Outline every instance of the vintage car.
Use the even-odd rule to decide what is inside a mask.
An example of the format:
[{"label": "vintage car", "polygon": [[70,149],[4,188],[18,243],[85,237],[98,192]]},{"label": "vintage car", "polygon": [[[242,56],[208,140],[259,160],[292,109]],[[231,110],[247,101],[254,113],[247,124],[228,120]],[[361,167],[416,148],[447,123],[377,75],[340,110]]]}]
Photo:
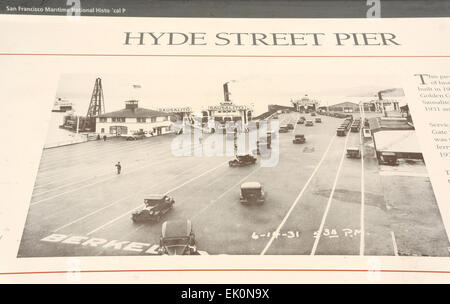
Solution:
[{"label": "vintage car", "polygon": [[293,130],[294,129],[294,125],[290,123],[285,126],[289,129],[287,130]]},{"label": "vintage car", "polygon": [[245,154],[247,155],[237,155],[235,158],[235,159],[229,161],[229,165],[230,167],[245,166],[255,164],[257,160],[255,157],[249,154]]},{"label": "vintage car", "polygon": [[145,133],[143,132],[136,132],[131,135],[128,135],[126,138],[126,140],[132,141],[130,140],[136,140],[145,138]]},{"label": "vintage car", "polygon": [[304,124],[305,120],[306,119],[302,119],[300,118],[297,122],[297,124]]},{"label": "vintage car", "polygon": [[379,163],[382,164],[393,166],[395,166],[399,165],[399,162],[396,153],[390,152],[381,152],[380,156]]},{"label": "vintage car", "polygon": [[304,134],[296,134],[294,140],[293,138],[293,143],[296,144],[301,144],[306,142],[306,140]]},{"label": "vintage car", "polygon": [[314,124],[312,120],[306,120],[305,125],[306,126],[313,126]]},{"label": "vintage car", "polygon": [[360,149],[359,147],[348,147],[346,156],[349,158],[361,158],[361,154]]},{"label": "vintage car", "polygon": [[360,128],[360,124],[359,123],[355,123],[355,121],[351,126],[351,132],[359,132]]},{"label": "vintage car", "polygon": [[162,195],[153,195],[145,199],[144,200],[144,206],[143,208],[132,213],[132,218],[133,222],[138,222],[153,221],[157,222],[160,221],[161,217],[172,209],[175,202],[173,198],[169,196],[161,194]]},{"label": "vintage car", "polygon": [[241,185],[240,203],[244,204],[253,203],[261,204],[264,203],[265,199],[265,193],[264,193],[262,185],[258,182],[246,182]]},{"label": "vintage car", "polygon": [[289,131],[288,127],[286,126],[280,126],[279,129],[279,133],[288,133]]},{"label": "vintage car", "polygon": [[159,255],[194,255],[198,254],[196,246],[195,235],[192,228],[192,224],[190,220],[179,220],[175,221],[167,221],[163,223],[162,228],[160,240]]},{"label": "vintage car", "polygon": [[346,136],[347,132],[347,129],[344,127],[339,127],[336,132],[336,135],[339,136]]},{"label": "vintage car", "polygon": [[311,112],[310,115],[312,116],[316,116],[316,113],[315,112]]},{"label": "vintage car", "polygon": [[315,123],[321,123],[322,121],[320,117],[316,117],[315,119]]}]

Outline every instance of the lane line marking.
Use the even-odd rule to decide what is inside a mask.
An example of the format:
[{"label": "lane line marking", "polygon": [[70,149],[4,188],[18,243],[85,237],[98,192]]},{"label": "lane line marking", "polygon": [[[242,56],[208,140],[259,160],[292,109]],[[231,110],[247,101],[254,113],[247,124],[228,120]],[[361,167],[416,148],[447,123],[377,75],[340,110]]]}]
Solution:
[{"label": "lane line marking", "polygon": [[335,133],[330,141],[328,146],[321,159],[315,168],[311,175],[298,195],[285,216],[276,230],[272,235],[272,236],[264,248],[260,255],[265,255],[267,251],[270,247],[274,240],[276,235],[278,235],[288,218],[304,193],[311,182],[313,178],[317,172],[319,168],[325,159],[336,137]]},{"label": "lane line marking", "polygon": [[58,154],[52,155],[47,156],[48,159],[41,161],[40,165],[43,165],[42,170],[50,170],[58,167],[58,163],[62,161],[66,161],[81,160],[87,157],[95,157],[98,153],[100,149],[103,154],[108,155],[112,158],[114,154],[131,152],[136,150],[136,148],[147,147],[155,147],[164,146],[165,142],[158,142],[156,143],[148,141],[149,142],[141,142],[137,143],[135,142],[131,145],[127,145],[127,143],[118,142],[116,146],[108,147],[104,147],[98,146],[87,153],[87,151],[80,151],[84,153],[75,153],[75,150],[71,151],[72,153],[64,155],[56,159],[53,157],[58,156]]},{"label": "lane line marking", "polygon": [[[42,202],[44,202],[57,197],[82,189],[96,185],[112,179],[117,177],[115,173],[114,175],[105,179],[103,179],[94,183],[89,184],[76,188],[51,196],[47,198],[43,199],[30,203],[30,206],[33,206]],[[158,162],[149,163],[144,166],[137,166],[138,168],[130,170],[129,170],[121,175],[127,175],[131,173],[148,167],[157,164],[164,162],[162,160]]]},{"label": "lane line marking", "polygon": [[[138,224],[138,227],[134,229],[130,232],[125,235],[126,236],[119,238],[122,239],[127,239],[142,228],[143,227],[145,227],[145,224],[141,223],[142,224]],[[221,182],[221,178],[220,176],[217,178],[213,178],[213,180],[209,183],[205,185],[205,187],[209,187],[211,185]],[[193,193],[195,193],[202,190],[198,190]],[[196,215],[195,215],[190,219],[192,220]],[[101,255],[101,254],[103,251],[98,254],[95,255]],[[191,195],[192,197],[192,192]]]},{"label": "lane line marking", "polygon": [[[95,170],[87,173],[94,176],[83,177],[82,175],[75,176],[55,181],[42,185],[43,186],[47,186],[51,184],[69,179],[78,179],[75,181],[71,182],[57,186],[47,190],[35,193],[33,191],[32,197],[39,196],[63,188],[85,182],[85,181],[90,179],[97,178],[108,175],[110,175],[116,170],[110,165],[106,168],[102,168],[99,170]],[[141,161],[157,160],[161,163],[167,159],[161,158],[156,159],[153,157],[158,157],[163,156],[168,154],[166,152],[162,152],[147,158],[146,158]],[[139,163],[135,164],[133,159],[131,165],[127,168],[132,170],[142,166],[143,165]],[[38,188],[36,187],[33,189],[35,190]],[[158,164],[157,162],[152,164]]]},{"label": "lane line marking", "polygon": [[[114,171],[110,177],[102,179],[96,182],[87,184],[67,191],[62,192],[46,198],[39,200],[36,201],[30,204],[30,206],[33,206],[52,199],[63,195],[77,191],[81,189],[87,188],[107,181],[112,179],[117,178],[117,174]],[[159,162],[150,163],[144,166],[137,166],[137,168],[130,170],[126,171],[128,172],[122,174],[122,176],[127,175],[127,176],[131,173],[141,170],[150,166],[160,163],[164,162],[163,161],[159,161]]]},{"label": "lane line marking", "polygon": [[191,221],[192,220],[202,213],[212,205],[218,201],[229,192],[235,188],[237,186],[243,181],[252,175],[262,167],[258,166],[257,168],[252,171],[247,175],[240,180],[223,193],[220,196],[213,200],[208,204],[204,207],[197,213],[193,216],[191,217]]},{"label": "lane line marking", "polygon": [[[80,160],[85,159],[85,157],[90,157],[95,156],[93,152],[92,155],[82,156],[84,157],[78,157],[81,155],[77,155],[77,157],[66,157],[56,160],[53,166],[41,167],[41,162],[38,170],[39,174],[38,179],[42,179],[53,178],[57,176],[64,175],[68,171],[66,166],[61,172],[59,171],[53,172],[56,169],[60,169],[62,163],[69,161],[72,163],[75,163]],[[119,152],[122,157],[126,156],[130,152],[136,151],[137,146],[135,146],[125,149],[120,149],[120,148],[109,150],[101,150],[100,153],[105,153],[109,155],[106,159],[101,160],[114,160],[115,156],[111,153]],[[163,143],[151,144],[153,143],[142,144],[139,148],[151,148],[164,146]],[[54,172],[51,174],[45,175],[45,173],[49,173]],[[97,155],[99,151],[97,147]],[[76,169],[76,167],[68,167],[72,168]]]},{"label": "lane line marking", "polygon": [[310,255],[314,256],[317,249],[317,248],[325,223],[332,201],[337,184],[339,177],[343,164],[344,159],[345,157],[347,144],[350,132],[348,132],[346,138],[344,148],[342,155],[333,185],[332,190],[329,197],[326,208],[324,212],[320,226],[317,234],[317,238],[316,238]]},{"label": "lane line marking", "polygon": [[[175,191],[184,186],[201,177],[223,166],[223,165],[228,163],[228,160],[213,168],[208,170],[197,176],[192,178],[178,186],[175,187],[171,189],[165,193],[166,195],[170,193],[171,192]],[[134,211],[135,210],[141,207],[142,204],[139,204],[139,206],[133,208],[127,211],[121,215],[113,219],[102,225],[87,233],[86,235],[90,235],[106,227]]]},{"label": "lane line marking", "polygon": [[392,241],[394,253],[395,256],[398,256],[398,249],[396,241],[394,232],[393,231],[390,232],[391,234]]},{"label": "lane line marking", "polygon": [[[57,229],[53,230],[53,232],[57,232],[80,221],[93,215],[120,202],[126,199],[128,199],[144,192],[150,190],[147,188],[138,191],[132,194],[126,196],[114,201],[111,203],[92,212],[74,220],[64,225],[57,228]],[[185,172],[181,172],[173,177],[170,177],[163,180],[161,180],[157,183],[156,184],[152,184],[151,188],[153,188],[162,184],[166,182],[170,179],[172,178],[176,178],[181,175]]]}]

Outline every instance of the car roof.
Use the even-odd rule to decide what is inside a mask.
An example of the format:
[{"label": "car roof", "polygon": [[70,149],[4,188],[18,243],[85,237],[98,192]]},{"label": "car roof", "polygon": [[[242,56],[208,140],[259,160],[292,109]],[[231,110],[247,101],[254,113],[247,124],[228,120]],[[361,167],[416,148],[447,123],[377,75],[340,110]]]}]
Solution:
[{"label": "car roof", "polygon": [[261,188],[261,184],[258,182],[246,182],[241,185],[241,189],[259,189]]},{"label": "car roof", "polygon": [[237,158],[247,158],[254,157],[249,154],[242,154],[240,155],[236,155]]},{"label": "car roof", "polygon": [[147,198],[146,196],[146,199],[153,200],[160,200],[164,198],[165,196],[165,194],[151,194],[153,195],[149,195]]},{"label": "car roof", "polygon": [[192,229],[192,225],[190,220],[175,220],[173,221],[167,221],[163,223],[162,228],[162,236],[165,237],[185,237],[190,235]]}]

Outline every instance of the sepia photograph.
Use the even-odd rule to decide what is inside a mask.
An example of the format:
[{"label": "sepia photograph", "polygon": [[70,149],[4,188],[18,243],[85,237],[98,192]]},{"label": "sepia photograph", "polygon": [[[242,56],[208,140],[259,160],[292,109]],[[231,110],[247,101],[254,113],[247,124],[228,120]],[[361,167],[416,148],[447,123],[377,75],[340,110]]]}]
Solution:
[{"label": "sepia photograph", "polygon": [[401,80],[394,76],[339,74],[308,74],[294,68],[282,74],[261,67],[257,73],[249,69],[241,74],[220,71],[204,73],[204,66],[198,71],[163,73],[159,76],[142,74],[61,74],[50,116],[48,133],[44,146],[18,254],[18,258],[39,257],[196,255],[355,255],[378,256],[450,256],[450,246],[416,132],[414,122]]}]

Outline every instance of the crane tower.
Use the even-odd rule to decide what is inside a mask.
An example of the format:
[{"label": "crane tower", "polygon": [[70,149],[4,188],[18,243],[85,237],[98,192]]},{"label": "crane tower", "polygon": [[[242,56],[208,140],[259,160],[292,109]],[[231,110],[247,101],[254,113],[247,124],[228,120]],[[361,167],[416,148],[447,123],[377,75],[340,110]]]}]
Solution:
[{"label": "crane tower", "polygon": [[94,88],[92,94],[88,110],[85,119],[82,121],[81,130],[86,131],[92,131],[95,127],[95,116],[106,113],[105,112],[104,97],[102,87],[102,83],[101,78],[97,78],[95,82]]}]

